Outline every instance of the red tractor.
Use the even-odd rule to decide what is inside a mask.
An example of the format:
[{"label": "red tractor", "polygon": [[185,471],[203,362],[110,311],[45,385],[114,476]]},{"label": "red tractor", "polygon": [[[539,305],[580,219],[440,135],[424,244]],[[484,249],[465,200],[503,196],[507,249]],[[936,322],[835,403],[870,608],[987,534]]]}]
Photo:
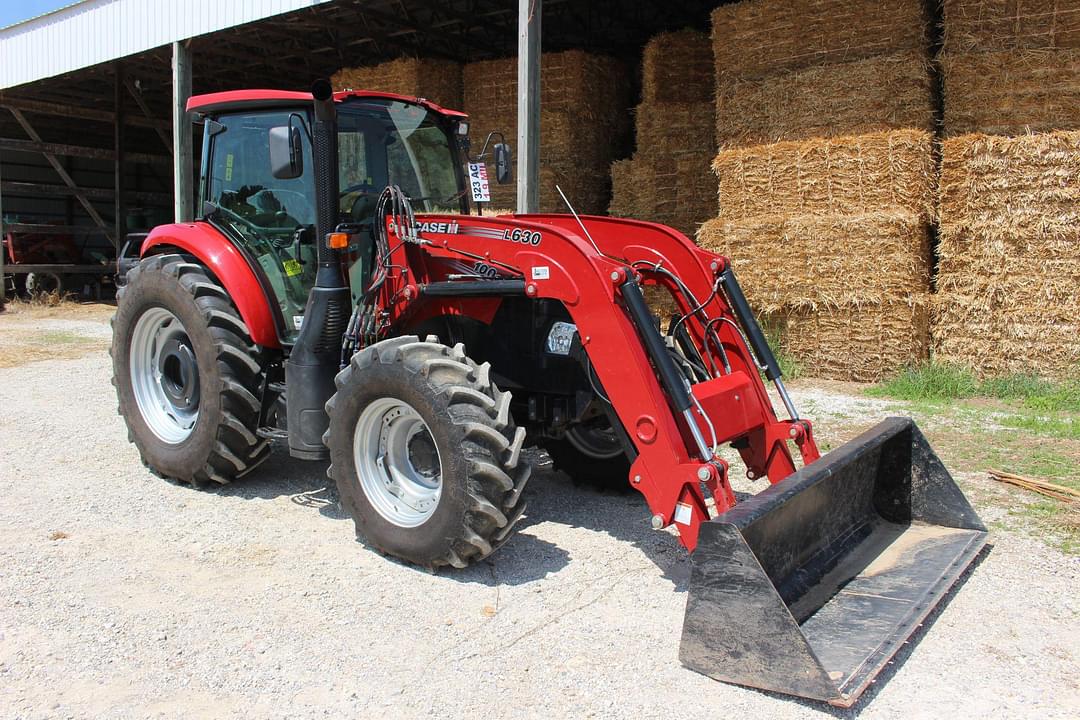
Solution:
[{"label": "red tractor", "polygon": [[[523,491],[532,469],[521,449],[540,445],[566,470],[616,480],[645,495],[655,528],[674,527],[694,562],[680,652],[685,665],[719,679],[850,705],[983,548],[987,531],[911,420],[891,418],[822,459],[809,421],[796,414],[777,365],[726,258],[699,248],[672,228],[645,222],[570,214],[469,215],[467,116],[421,99],[374,92],[337,92],[323,80],[309,93],[251,90],[195,96],[187,108],[199,116],[204,132],[199,219],[155,228],[122,266],[112,354],[119,407],[146,466],[159,475],[197,486],[223,484],[244,476],[268,457],[272,440],[286,442],[293,457],[328,462],[342,501],[368,545],[420,566],[462,568],[490,554],[510,537],[525,508]],[[737,504],[722,447],[733,448],[751,479],[767,479],[769,488]],[[643,291],[668,293],[678,311],[664,319],[651,314]],[[766,383],[772,384],[785,412],[779,418]]]}]

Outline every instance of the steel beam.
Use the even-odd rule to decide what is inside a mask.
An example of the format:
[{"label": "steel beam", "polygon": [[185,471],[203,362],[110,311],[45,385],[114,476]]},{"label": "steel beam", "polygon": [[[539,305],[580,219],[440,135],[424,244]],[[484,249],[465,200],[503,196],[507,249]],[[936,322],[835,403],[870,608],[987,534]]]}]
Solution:
[{"label": "steel beam", "polygon": [[190,48],[183,42],[173,42],[172,47],[172,114],[174,182],[174,218],[176,222],[190,222],[193,217],[193,141],[192,130],[186,107],[192,88],[192,69]]},{"label": "steel beam", "polygon": [[537,212],[539,208],[540,90],[540,59],[542,0],[519,0],[518,21],[518,80],[517,141],[518,149],[517,212]]}]

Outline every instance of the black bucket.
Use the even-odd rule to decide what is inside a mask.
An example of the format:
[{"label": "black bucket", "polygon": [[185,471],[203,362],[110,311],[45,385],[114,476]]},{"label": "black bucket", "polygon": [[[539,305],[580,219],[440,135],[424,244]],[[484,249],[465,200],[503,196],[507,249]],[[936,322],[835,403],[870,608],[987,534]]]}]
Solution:
[{"label": "black bucket", "polygon": [[849,708],[985,546],[987,531],[914,422],[907,418],[890,418],[826,456],[702,526],[695,552],[680,652],[683,665],[719,680],[823,701]]}]

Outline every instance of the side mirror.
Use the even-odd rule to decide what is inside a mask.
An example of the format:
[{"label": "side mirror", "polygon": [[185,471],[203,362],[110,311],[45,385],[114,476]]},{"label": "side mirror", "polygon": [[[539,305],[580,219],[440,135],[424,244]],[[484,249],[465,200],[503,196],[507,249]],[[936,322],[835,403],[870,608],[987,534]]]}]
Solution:
[{"label": "side mirror", "polygon": [[493,146],[494,153],[496,180],[498,184],[506,184],[511,182],[513,178],[512,165],[512,155],[510,145],[505,143],[498,143]]},{"label": "side mirror", "polygon": [[301,136],[299,128],[288,126],[280,126],[269,129],[269,147],[270,163],[273,177],[277,179],[293,179],[299,177],[303,174],[303,158]]}]

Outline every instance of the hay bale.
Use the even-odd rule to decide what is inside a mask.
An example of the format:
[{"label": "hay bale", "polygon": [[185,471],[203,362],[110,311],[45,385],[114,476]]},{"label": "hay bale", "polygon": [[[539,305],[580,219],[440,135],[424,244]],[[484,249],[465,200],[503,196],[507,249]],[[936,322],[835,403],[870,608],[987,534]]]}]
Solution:
[{"label": "hay bale", "polygon": [[1080,130],[1010,138],[973,134],[944,141],[942,151],[940,258],[932,333],[937,358],[967,366],[982,374],[1032,371],[1050,375],[1073,373],[1080,358],[1080,206]]},{"label": "hay bale", "polygon": [[697,236],[699,246],[729,256],[747,295],[758,312],[771,313],[803,309],[838,308],[908,302],[911,297],[929,292],[929,240],[927,224],[917,214],[895,211],[861,215],[795,216],[759,216],[732,223],[719,217],[704,224]]},{"label": "hay bale", "polygon": [[847,63],[813,67],[753,80],[727,79],[717,83],[716,140],[721,147],[732,147],[779,141],[848,135],[905,128],[933,129],[935,121],[930,64],[924,51],[879,56]]},{"label": "hay bale", "polygon": [[691,102],[696,103],[707,103],[713,99],[714,63],[711,44],[708,35],[690,30],[662,33],[651,38],[644,48],[642,63],[642,99],[647,103]]},{"label": "hay bale", "polygon": [[857,305],[815,310],[803,309],[788,309],[771,315],[766,321],[775,324],[779,330],[781,350],[798,362],[803,373],[812,377],[863,382],[874,382],[890,376],[905,367],[925,362],[929,353],[929,294],[912,294],[908,299],[881,304]]},{"label": "hay bale", "polygon": [[927,26],[922,0],[748,0],[720,6],[712,14],[712,41],[718,85],[726,78],[751,79],[817,65],[852,61],[875,56],[910,51],[925,51]]},{"label": "hay bale", "polygon": [[944,127],[947,135],[952,136],[974,133],[1013,135],[1035,132],[1080,129],[1080,49],[1062,50],[1026,50],[962,54],[944,54],[940,59],[944,81]]},{"label": "hay bale", "polygon": [[330,78],[335,89],[361,89],[395,93],[415,97],[423,97],[447,108],[460,109],[463,101],[462,86],[462,67],[460,63],[444,60],[402,58],[372,66],[342,68]]},{"label": "hay bale", "polygon": [[612,190],[608,213],[616,217],[639,218],[639,207],[638,191],[640,187],[635,177],[635,170],[636,162],[632,159],[622,159],[611,164],[611,180]]},{"label": "hay bale", "polygon": [[706,152],[714,149],[715,116],[712,102],[644,102],[635,109],[635,133],[637,153],[655,156],[667,156]]},{"label": "hay bale", "polygon": [[760,215],[802,215],[861,214],[892,209],[904,210],[930,220],[935,214],[937,168],[933,153],[933,135],[923,130],[900,130],[822,140],[784,142],[721,151],[711,164],[718,178],[721,218],[739,220]]},{"label": "hay bale", "polygon": [[[565,211],[565,206],[554,187],[556,183],[562,186],[579,212],[600,214],[606,211],[610,197],[609,166],[614,159],[624,154],[629,137],[629,86],[623,64],[614,58],[575,51],[544,53],[541,58],[541,99],[542,105],[540,151],[541,178],[540,207],[541,211]],[[516,57],[469,63],[464,68],[464,111],[470,115],[472,142],[481,144],[489,132],[500,131],[512,142],[516,134],[517,98]],[[492,187],[492,203],[504,207],[516,207],[516,190],[511,184]]]},{"label": "hay bale", "polygon": [[949,52],[965,53],[972,52],[986,52],[1027,48],[1080,48],[1080,4],[1066,0],[943,0],[944,49]]},{"label": "hay bale", "polygon": [[675,229],[692,238],[702,223],[715,216],[717,210],[714,178],[710,168],[711,152],[664,157],[656,156],[640,156],[615,163],[612,168],[613,194],[609,214],[664,224]]}]

